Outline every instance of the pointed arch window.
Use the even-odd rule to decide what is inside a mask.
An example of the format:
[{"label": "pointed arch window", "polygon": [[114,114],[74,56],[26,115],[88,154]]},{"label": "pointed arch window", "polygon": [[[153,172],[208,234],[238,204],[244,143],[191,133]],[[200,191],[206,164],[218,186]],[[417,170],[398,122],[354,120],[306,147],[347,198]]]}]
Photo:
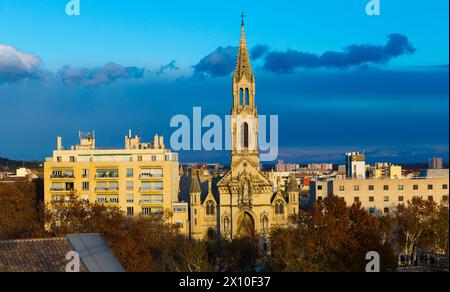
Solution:
[{"label": "pointed arch window", "polygon": [[247,87],[245,90],[245,98],[244,103],[245,105],[249,105],[249,90]]},{"label": "pointed arch window", "polygon": [[279,201],[275,204],[275,213],[276,215],[280,215],[284,214],[284,206],[283,202]]},{"label": "pointed arch window", "polygon": [[213,202],[211,201],[209,201],[206,206],[206,215],[211,216],[213,216],[215,213],[215,206]]},{"label": "pointed arch window", "polygon": [[239,105],[243,105],[244,103],[244,92],[243,88],[240,88],[239,93]]},{"label": "pointed arch window", "polygon": [[249,128],[248,123],[244,122],[242,125],[242,144],[243,148],[248,148],[249,146]]}]

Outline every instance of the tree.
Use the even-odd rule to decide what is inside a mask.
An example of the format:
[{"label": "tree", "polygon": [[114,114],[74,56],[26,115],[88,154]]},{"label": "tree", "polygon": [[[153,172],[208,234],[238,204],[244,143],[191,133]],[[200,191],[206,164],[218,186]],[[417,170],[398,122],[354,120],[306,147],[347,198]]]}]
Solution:
[{"label": "tree", "polygon": [[288,229],[279,229],[272,231],[271,238],[272,247],[271,254],[273,271],[306,272],[323,271],[327,272],[348,271],[364,271],[366,264],[365,254],[370,251],[377,251],[381,257],[381,268],[386,271],[395,269],[395,258],[389,245],[384,241],[379,218],[369,214],[357,204],[347,207],[344,200],[335,196],[331,196],[316,203],[311,211],[300,211],[295,226]]},{"label": "tree", "polygon": [[42,230],[37,211],[34,207],[34,202],[30,201],[30,198],[19,189],[16,185],[6,184],[0,184],[0,240],[16,239],[20,239],[40,236]]},{"label": "tree", "polygon": [[402,254],[408,257],[407,264],[410,265],[415,262],[417,248],[420,246],[425,247],[427,238],[422,236],[432,228],[434,215],[437,206],[435,202],[421,199],[416,197],[412,201],[408,201],[407,205],[400,204],[394,213],[397,226],[399,241]]}]

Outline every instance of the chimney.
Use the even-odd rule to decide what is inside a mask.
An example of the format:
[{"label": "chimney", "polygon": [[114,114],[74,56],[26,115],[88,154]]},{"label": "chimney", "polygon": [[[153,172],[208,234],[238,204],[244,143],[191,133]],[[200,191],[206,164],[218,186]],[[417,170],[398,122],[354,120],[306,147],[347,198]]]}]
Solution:
[{"label": "chimney", "polygon": [[164,138],[165,137],[161,136],[159,138],[159,143],[161,148],[165,148],[164,145]]},{"label": "chimney", "polygon": [[160,148],[159,141],[159,136],[156,134],[154,137],[154,147],[155,149],[159,149]]},{"label": "chimney", "polygon": [[62,148],[62,138],[61,136],[57,136],[57,150],[62,150],[63,146]]}]

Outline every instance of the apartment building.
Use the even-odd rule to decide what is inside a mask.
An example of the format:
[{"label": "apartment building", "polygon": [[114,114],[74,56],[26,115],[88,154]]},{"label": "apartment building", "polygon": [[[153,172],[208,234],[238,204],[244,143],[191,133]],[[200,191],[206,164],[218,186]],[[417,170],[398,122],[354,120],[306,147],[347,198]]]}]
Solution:
[{"label": "apartment building", "polygon": [[45,159],[44,170],[45,204],[51,204],[55,202],[67,199],[69,194],[73,193],[83,200],[105,204],[118,207],[129,216],[140,215],[148,216],[166,214],[171,214],[170,223],[179,225],[181,233],[188,234],[188,207],[187,203],[180,202],[178,197],[179,183],[179,169],[178,154],[165,147],[163,137],[155,135],[153,142],[141,142],[141,136],[132,137],[130,132],[125,138],[124,149],[98,149],[95,144],[95,132],[89,133],[79,133],[80,144],[67,148],[63,148],[61,136],[57,138],[57,149],[53,151],[53,156]]},{"label": "apartment building", "polygon": [[428,178],[424,177],[393,179],[336,179],[312,181],[310,185],[310,201],[311,205],[314,201],[324,199],[326,196],[335,195],[344,199],[349,206],[358,201],[370,213],[375,214],[379,214],[392,212],[398,205],[410,201],[415,197],[419,197],[426,200],[432,200],[438,203],[448,200],[449,190],[448,192],[449,180],[448,176],[445,178]]}]

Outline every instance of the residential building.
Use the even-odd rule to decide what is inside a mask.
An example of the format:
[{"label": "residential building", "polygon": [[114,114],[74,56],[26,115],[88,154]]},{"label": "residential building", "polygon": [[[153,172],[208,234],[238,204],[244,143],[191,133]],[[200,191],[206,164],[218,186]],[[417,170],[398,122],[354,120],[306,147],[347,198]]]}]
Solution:
[{"label": "residential building", "polygon": [[359,202],[365,209],[374,214],[387,213],[392,212],[400,204],[406,203],[415,197],[419,197],[426,200],[432,200],[438,203],[444,201],[448,201],[449,189],[449,178],[429,178],[418,177],[414,178],[386,179],[335,179],[310,182],[310,194],[311,204],[316,200],[324,199],[327,196],[334,195],[343,198],[349,206]]},{"label": "residential building", "polygon": [[79,133],[80,143],[67,149],[63,147],[61,137],[57,137],[57,149],[53,151],[52,157],[46,158],[44,165],[44,191],[45,203],[50,204],[66,199],[72,193],[84,200],[118,207],[128,215],[141,215],[148,216],[172,213],[171,223],[178,224],[182,233],[188,234],[188,220],[187,203],[180,202],[178,197],[179,179],[179,169],[178,154],[165,147],[163,137],[155,135],[153,142],[141,142],[141,136],[131,137],[131,131],[125,138],[125,144],[123,149],[100,149],[96,147],[95,133]]},{"label": "residential building", "polygon": [[350,178],[355,178],[357,179],[366,178],[366,172],[365,155],[361,153],[357,152],[348,152],[350,153],[346,153],[346,167],[347,177]]}]

